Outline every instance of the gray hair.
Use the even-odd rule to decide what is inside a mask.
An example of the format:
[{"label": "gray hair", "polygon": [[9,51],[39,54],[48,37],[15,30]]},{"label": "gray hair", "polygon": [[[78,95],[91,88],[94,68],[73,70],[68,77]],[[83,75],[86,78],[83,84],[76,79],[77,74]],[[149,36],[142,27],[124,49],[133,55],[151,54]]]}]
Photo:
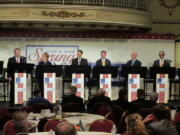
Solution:
[{"label": "gray hair", "polygon": [[55,135],[76,135],[76,131],[74,125],[68,122],[62,122],[58,124],[55,128]]},{"label": "gray hair", "polygon": [[159,96],[157,92],[152,92],[150,95],[150,100],[157,102]]}]

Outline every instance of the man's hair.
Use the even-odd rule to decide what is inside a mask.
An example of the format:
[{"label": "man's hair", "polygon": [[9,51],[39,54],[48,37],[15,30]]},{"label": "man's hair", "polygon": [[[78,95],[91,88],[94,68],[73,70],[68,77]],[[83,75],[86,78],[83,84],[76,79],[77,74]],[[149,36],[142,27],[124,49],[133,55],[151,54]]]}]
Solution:
[{"label": "man's hair", "polygon": [[101,88],[97,91],[97,95],[103,95],[104,96],[106,92],[107,91],[103,88]]},{"label": "man's hair", "polygon": [[17,50],[21,51],[20,50],[20,48],[16,48],[15,47],[14,52]]},{"label": "man's hair", "polygon": [[143,89],[138,89],[137,92],[137,98],[140,99],[144,99],[145,97],[145,93]]},{"label": "man's hair", "polygon": [[171,113],[169,107],[161,104],[159,104],[153,107],[153,114],[158,121],[166,119],[169,120],[171,120]]},{"label": "man's hair", "polygon": [[49,58],[49,54],[46,52],[43,53],[47,59]]},{"label": "man's hair", "polygon": [[101,53],[106,53],[106,51],[104,50],[102,50]]},{"label": "man's hair", "polygon": [[72,93],[76,93],[77,91],[77,87],[75,86],[71,86],[70,89],[71,94]]},{"label": "man's hair", "polygon": [[162,54],[165,55],[165,52],[163,51],[159,51],[159,55],[160,53],[164,53]]},{"label": "man's hair", "polygon": [[76,131],[74,125],[68,122],[62,122],[58,124],[55,128],[55,135],[76,135]]},{"label": "man's hair", "polygon": [[159,96],[157,92],[152,92],[150,95],[150,100],[157,102],[158,98],[158,96]]},{"label": "man's hair", "polygon": [[82,55],[83,53],[83,51],[82,50],[78,50],[78,53],[79,51]]},{"label": "man's hair", "polygon": [[28,122],[27,117],[28,119],[28,114],[26,112],[22,111],[18,111],[14,113],[13,114],[13,118],[12,116],[14,124],[14,129],[16,133],[27,133],[29,130],[28,126]]}]

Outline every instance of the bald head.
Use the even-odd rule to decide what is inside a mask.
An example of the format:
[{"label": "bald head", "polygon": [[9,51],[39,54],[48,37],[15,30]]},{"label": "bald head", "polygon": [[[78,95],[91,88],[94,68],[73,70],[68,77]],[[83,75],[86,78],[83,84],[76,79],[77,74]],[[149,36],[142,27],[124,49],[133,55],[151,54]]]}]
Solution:
[{"label": "bald head", "polygon": [[138,52],[132,52],[131,54],[131,58],[132,60],[136,59],[138,54],[136,53]]},{"label": "bald head", "polygon": [[55,135],[76,135],[76,131],[74,125],[68,122],[62,122],[58,124],[55,129]]}]

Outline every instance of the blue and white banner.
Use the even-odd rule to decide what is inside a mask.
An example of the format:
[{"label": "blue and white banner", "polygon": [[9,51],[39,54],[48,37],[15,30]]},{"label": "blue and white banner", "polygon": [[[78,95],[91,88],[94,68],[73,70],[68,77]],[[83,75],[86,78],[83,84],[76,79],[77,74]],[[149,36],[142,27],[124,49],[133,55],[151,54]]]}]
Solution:
[{"label": "blue and white banner", "polygon": [[54,73],[44,73],[44,98],[45,98],[51,103],[56,103],[56,94],[55,96],[56,82],[55,84],[56,74]]},{"label": "blue and white banner", "polygon": [[72,59],[76,57],[77,49],[78,51],[78,46],[66,45],[67,46],[57,45],[27,45],[26,48],[26,52],[27,62],[30,63],[38,63],[41,57],[42,53],[47,52],[49,55],[49,62],[50,60],[53,64],[60,65],[70,65],[72,61]]},{"label": "blue and white banner", "polygon": [[26,77],[26,73],[15,73],[15,79],[14,77],[15,81],[14,80],[15,84],[14,82],[15,88],[14,86],[15,91],[14,94],[15,104],[23,104],[23,102],[27,100],[26,97],[26,80],[27,82]]},{"label": "blue and white banner", "polygon": [[72,86],[76,86],[77,87],[77,91],[76,95],[84,99],[84,74],[77,74],[73,73],[72,76]]},{"label": "blue and white banner", "polygon": [[140,74],[129,74],[128,77],[128,100],[129,102],[133,101],[137,99],[137,91],[140,87]]},{"label": "blue and white banner", "polygon": [[169,81],[168,74],[157,74],[156,77],[156,92],[159,94],[158,103],[167,103],[169,99]]},{"label": "blue and white banner", "polygon": [[105,95],[111,98],[112,97],[111,88],[111,74],[100,74],[100,88],[104,88],[106,90],[106,94]]}]

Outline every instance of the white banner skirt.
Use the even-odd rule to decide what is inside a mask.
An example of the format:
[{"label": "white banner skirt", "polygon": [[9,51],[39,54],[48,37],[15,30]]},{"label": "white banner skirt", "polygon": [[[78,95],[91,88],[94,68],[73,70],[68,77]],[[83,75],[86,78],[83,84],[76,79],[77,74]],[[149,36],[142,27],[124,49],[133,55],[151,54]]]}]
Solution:
[{"label": "white banner skirt", "polygon": [[157,74],[156,77],[156,92],[159,94],[158,103],[167,103],[169,99],[169,81],[168,74]]},{"label": "white banner skirt", "polygon": [[106,94],[105,95],[111,98],[112,97],[112,93],[111,82],[111,74],[100,74],[100,88],[104,88],[106,90]]},{"label": "white banner skirt", "polygon": [[128,74],[128,101],[131,102],[137,99],[137,91],[140,87],[140,74]]},{"label": "white banner skirt", "polygon": [[77,74],[73,73],[72,76],[72,86],[76,86],[77,87],[77,91],[76,95],[84,99],[84,74]]},{"label": "white banner skirt", "polygon": [[15,73],[15,78],[13,79],[15,79],[14,83],[15,87],[14,88],[15,92],[13,93],[15,93],[14,97],[15,101],[15,104],[23,104],[23,102],[27,100],[26,97],[26,89],[27,91],[26,86],[26,80],[27,82],[26,77],[27,74],[25,73]]},{"label": "white banner skirt", "polygon": [[44,98],[45,98],[51,103],[56,103],[56,94],[55,96],[56,83],[55,78],[56,80],[56,74],[54,73],[44,73]]}]

